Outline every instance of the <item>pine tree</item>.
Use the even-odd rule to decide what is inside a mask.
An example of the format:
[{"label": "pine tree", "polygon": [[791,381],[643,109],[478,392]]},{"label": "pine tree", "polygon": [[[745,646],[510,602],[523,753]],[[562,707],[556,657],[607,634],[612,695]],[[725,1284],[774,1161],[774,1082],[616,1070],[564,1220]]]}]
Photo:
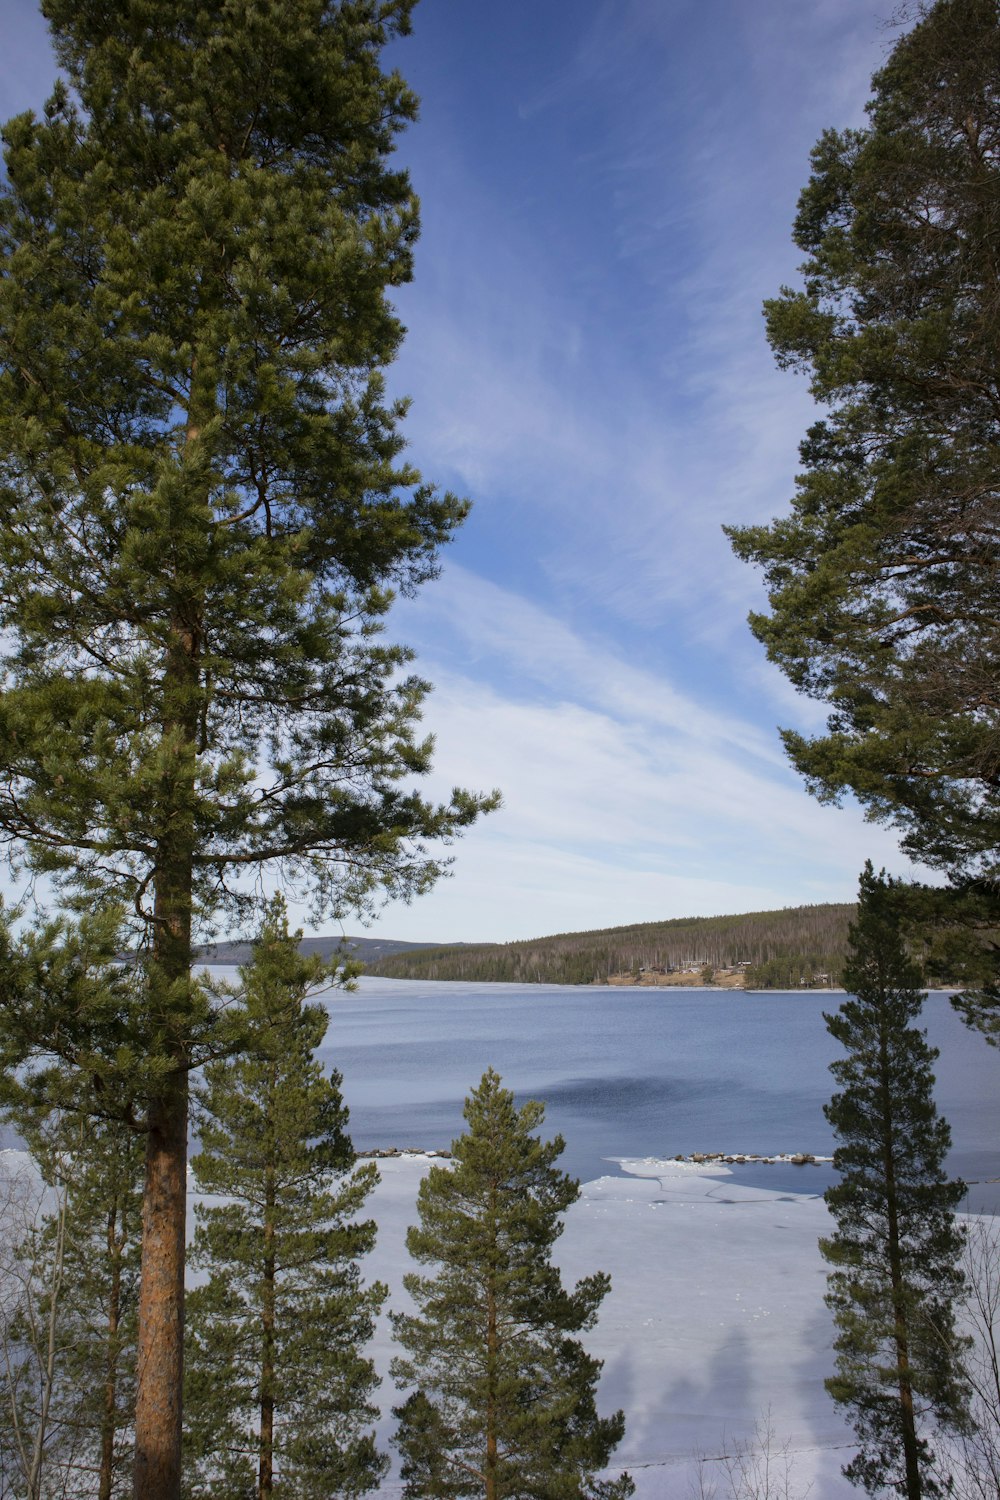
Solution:
[{"label": "pine tree", "polygon": [[801,195],[792,236],[805,256],[802,289],[787,288],[765,306],[769,338],[781,366],[805,371],[823,412],[800,446],[803,464],[790,514],[768,525],[731,529],[738,554],[764,567],[772,614],[751,616],[752,628],[796,686],[832,706],[827,734],[811,739],[786,731],[786,747],[812,789],[829,798],[851,788],[873,816],[899,825],[913,854],[958,878],[1000,878],[1000,799],[992,761],[998,725],[997,658],[998,625],[997,468],[1000,420],[990,384],[998,357],[995,201],[1000,174],[1000,20],[996,0],[938,0],[913,7],[917,24],[899,38],[873,81],[866,128],[824,132],[813,150],[811,178]]},{"label": "pine tree", "polygon": [[[315,896],[317,913],[339,915],[427,889],[443,868],[427,843],[455,836],[489,801],[461,793],[435,806],[408,784],[429,769],[430,743],[416,732],[426,684],[403,670],[412,653],[377,638],[394,589],[412,590],[435,573],[437,551],[465,516],[465,503],[436,493],[401,458],[404,403],[386,399],[383,374],[403,335],[388,294],[410,276],[418,210],[408,179],[389,158],[417,103],[398,74],[381,69],[382,48],[409,28],[411,0],[42,0],[63,74],[41,118],[27,113],[6,123],[0,223],[0,835],[83,909],[114,902],[133,917],[129,944],[146,954],[147,991],[115,1036],[83,1037],[71,1006],[49,1028],[50,1045],[112,1086],[119,1058],[148,1060],[141,1114],[147,1144],[135,1486],[140,1500],[175,1500],[179,1490],[188,1074],[217,1049],[218,1011],[191,975],[192,927],[245,917],[264,868],[279,864]],[[3,996],[3,1023],[30,1048],[37,1015]]]},{"label": "pine tree", "polygon": [[591,1327],[610,1283],[604,1272],[589,1276],[568,1293],[549,1257],[565,1211],[578,1197],[580,1185],[554,1167],[564,1141],[541,1142],[534,1134],[545,1116],[542,1104],[530,1100],[519,1111],[496,1073],[490,1069],[465,1104],[466,1133],[453,1143],[453,1165],[432,1168],[418,1191],[419,1227],[411,1227],[406,1240],[411,1257],[430,1269],[426,1276],[410,1273],[404,1281],[419,1311],[393,1315],[395,1334],[407,1353],[393,1362],[394,1378],[415,1388],[397,1412],[406,1496],[440,1500],[482,1495],[487,1500],[568,1500],[583,1497],[623,1500],[635,1489],[627,1474],[615,1482],[595,1479],[624,1433],[623,1412],[602,1419],[596,1412],[595,1393],[601,1367],[572,1335]]},{"label": "pine tree", "polygon": [[834,1401],[847,1408],[861,1447],[843,1473],[871,1494],[892,1490],[912,1500],[947,1493],[947,1481],[934,1470],[933,1430],[961,1430],[965,1422],[965,1387],[959,1361],[964,1342],[955,1331],[955,1307],[963,1291],[962,1239],[953,1214],[965,1191],[963,1183],[948,1181],[943,1170],[951,1132],[934,1105],[932,1065],[937,1055],[915,1024],[925,997],[918,990],[918,972],[903,948],[892,882],[874,875],[870,862],[861,876],[858,921],[851,929],[851,950],[843,981],[850,994],[836,1016],[825,1016],[829,1031],[847,1052],[830,1067],[841,1089],[824,1109],[838,1139],[833,1163],[841,1179],[825,1195],[837,1229],[819,1245],[830,1266],[827,1300],[836,1321],[837,1374],[826,1382]]},{"label": "pine tree", "polygon": [[1000,12],[996,0],[940,0],[898,8],[915,19],[874,77],[865,129],[825,130],[812,152],[812,176],[801,194],[792,237],[804,254],[802,283],[765,304],[768,335],[780,366],[806,372],[821,411],[800,446],[802,467],[789,513],[771,523],[728,529],[736,552],[763,568],[771,612],[750,616],[751,628],[796,688],[830,705],[827,732],[811,737],[785,729],[784,745],[811,792],[831,803],[853,793],[874,819],[897,825],[909,853],[949,877],[921,898],[924,913],[947,934],[946,975],[969,985],[958,1004],[967,1021],[1000,1045],[1000,786],[996,757],[1000,719],[1000,510],[1000,415],[993,384],[1000,357],[996,207],[1000,183]]},{"label": "pine tree", "polygon": [[314,1054],[328,1027],[325,1007],[306,998],[326,973],[321,961],[300,956],[280,899],[272,902],[250,964],[241,970],[241,1005],[258,1040],[251,1052],[208,1066],[198,1110],[200,1149],[192,1164],[198,1189],[222,1202],[198,1202],[192,1264],[208,1278],[188,1296],[187,1428],[192,1494],[201,1496],[272,1495],[311,1500],[361,1495],[375,1485],[385,1466],[369,1432],[376,1375],[362,1350],[386,1291],[381,1285],[362,1286],[357,1261],[374,1242],[375,1224],[356,1217],[376,1179],[374,1164],[351,1172],[354,1160],[337,1073],[327,1078]]}]

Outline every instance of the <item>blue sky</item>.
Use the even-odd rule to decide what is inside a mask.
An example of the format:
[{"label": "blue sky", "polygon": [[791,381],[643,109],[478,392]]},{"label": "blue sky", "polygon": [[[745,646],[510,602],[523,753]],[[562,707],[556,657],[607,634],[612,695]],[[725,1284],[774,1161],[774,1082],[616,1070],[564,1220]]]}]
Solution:
[{"label": "blue sky", "polygon": [[[862,123],[870,76],[892,43],[888,0],[504,0],[421,0],[410,37],[393,46],[393,58],[422,98],[421,119],[399,145],[424,205],[415,279],[397,298],[409,334],[391,383],[414,400],[407,426],[411,457],[432,481],[471,497],[475,506],[438,579],[393,613],[389,633],[417,648],[419,670],[436,685],[425,718],[438,743],[433,789],[502,787],[506,805],[456,844],[453,876],[413,906],[388,906],[374,931],[409,940],[507,939],[635,921],[852,898],[865,857],[900,874],[909,869],[891,832],[866,823],[857,808],[820,808],[785,763],[775,726],[821,727],[823,707],[796,696],[747,631],[746,614],[764,598],[756,575],[733,558],[720,526],[772,517],[786,506],[811,405],[803,379],[776,371],[763,335],[760,302],[797,274],[789,231],[811,146],[824,127]],[[28,0],[1,0],[0,118],[43,100],[52,79],[43,25]]]}]

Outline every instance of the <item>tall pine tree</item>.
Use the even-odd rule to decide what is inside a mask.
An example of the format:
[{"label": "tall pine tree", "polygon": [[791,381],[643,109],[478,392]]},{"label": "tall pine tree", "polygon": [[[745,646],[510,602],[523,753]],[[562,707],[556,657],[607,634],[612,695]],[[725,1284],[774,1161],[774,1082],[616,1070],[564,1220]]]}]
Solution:
[{"label": "tall pine tree", "polygon": [[843,1473],[871,1494],[892,1490],[913,1500],[946,1493],[948,1481],[936,1471],[932,1444],[934,1429],[961,1429],[965,1422],[965,1385],[959,1361],[963,1344],[955,1329],[955,1307],[963,1291],[962,1237],[953,1218],[965,1185],[947,1180],[943,1166],[951,1135],[934,1104],[932,1066],[937,1054],[915,1025],[923,1003],[918,972],[903,948],[892,882],[874,874],[870,862],[861,876],[858,914],[843,982],[850,993],[837,1015],[825,1017],[829,1031],[846,1051],[830,1068],[841,1089],[824,1109],[838,1139],[833,1163],[841,1178],[825,1195],[837,1229],[819,1245],[830,1266],[827,1301],[835,1316],[837,1372],[826,1384],[835,1401],[847,1409],[861,1447]]},{"label": "tall pine tree", "polygon": [[361,1495],[375,1485],[385,1466],[369,1431],[376,1412],[369,1400],[377,1378],[363,1349],[386,1291],[381,1285],[362,1286],[357,1260],[374,1242],[375,1224],[356,1219],[377,1177],[373,1164],[352,1172],[354,1160],[337,1074],[327,1078],[315,1054],[328,1026],[325,1007],[306,998],[325,973],[321,961],[300,956],[280,899],[272,903],[249,965],[242,970],[241,1006],[257,1040],[251,1052],[208,1066],[198,1112],[201,1147],[193,1162],[196,1184],[210,1199],[198,1203],[192,1264],[208,1278],[188,1298],[187,1430],[192,1493],[201,1496],[283,1496],[311,1500]]},{"label": "tall pine tree", "polygon": [[[110,1085],[121,1057],[149,1059],[141,1117],[146,1142],[135,1487],[140,1500],[174,1500],[179,1492],[188,1074],[216,1049],[218,1018],[210,996],[191,979],[192,927],[242,912],[266,866],[277,863],[314,892],[318,912],[337,915],[369,906],[383,891],[410,896],[428,887],[442,868],[426,842],[454,836],[486,803],[461,791],[438,807],[409,784],[429,767],[430,744],[416,733],[425,684],[402,671],[410,653],[377,638],[394,589],[411,590],[435,573],[436,553],[465,515],[464,503],[435,493],[400,457],[403,403],[385,399],[383,374],[403,334],[388,292],[410,276],[418,210],[406,174],[389,166],[395,139],[417,108],[401,77],[380,67],[383,46],[409,29],[411,0],[42,0],[63,74],[41,118],[27,113],[6,123],[0,223],[0,834],[84,908],[115,901],[134,918],[131,939],[148,957],[145,997],[112,1033],[84,1036],[72,1006],[49,1029],[50,1045]],[[38,1015],[3,997],[3,1022],[30,1046]]]},{"label": "tall pine tree", "polygon": [[496,1073],[490,1069],[465,1104],[466,1133],[453,1143],[453,1165],[432,1168],[418,1191],[419,1227],[411,1227],[406,1241],[411,1256],[429,1269],[428,1275],[408,1274],[404,1283],[417,1304],[417,1313],[393,1315],[395,1334],[407,1353],[394,1361],[394,1378],[415,1388],[397,1414],[406,1495],[416,1500],[455,1500],[462,1495],[504,1500],[530,1496],[546,1500],[623,1500],[635,1489],[627,1474],[614,1482],[595,1479],[624,1433],[623,1412],[602,1419],[596,1411],[595,1392],[601,1368],[573,1335],[592,1326],[610,1283],[604,1272],[583,1279],[568,1293],[549,1257],[565,1212],[579,1195],[579,1184],[554,1167],[564,1141],[541,1142],[534,1133],[545,1116],[542,1104],[530,1100],[519,1111]]}]

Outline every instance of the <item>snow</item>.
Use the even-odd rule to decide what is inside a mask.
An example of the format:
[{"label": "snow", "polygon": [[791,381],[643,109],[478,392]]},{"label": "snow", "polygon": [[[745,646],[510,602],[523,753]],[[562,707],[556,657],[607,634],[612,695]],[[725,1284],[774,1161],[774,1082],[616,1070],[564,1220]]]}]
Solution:
[{"label": "snow", "polygon": [[[769,1410],[778,1447],[788,1444],[792,1466],[790,1494],[816,1500],[845,1500],[858,1494],[839,1473],[855,1444],[824,1389],[823,1380],[832,1370],[831,1321],[823,1301],[826,1274],[816,1241],[832,1227],[823,1199],[807,1190],[791,1193],[741,1185],[724,1164],[651,1159],[618,1159],[622,1174],[587,1182],[567,1218],[556,1256],[568,1283],[601,1269],[613,1280],[595,1329],[584,1336],[587,1348],[604,1361],[599,1404],[604,1413],[623,1407],[628,1422],[614,1472],[627,1467],[636,1482],[637,1500],[685,1500],[696,1493],[698,1456],[708,1459],[708,1479],[724,1480],[718,1457],[749,1436]],[[386,1500],[400,1496],[391,1409],[399,1401],[387,1371],[393,1351],[387,1312],[409,1304],[401,1282],[408,1267],[405,1232],[414,1219],[418,1183],[434,1161],[433,1155],[415,1153],[379,1161],[380,1181],[366,1209],[379,1221],[378,1241],[365,1266],[366,1279],[387,1282],[391,1294],[377,1330],[373,1353],[381,1377],[379,1447],[393,1453],[393,1469],[377,1493]],[[28,1162],[23,1151],[0,1151],[8,1172]],[[801,1168],[806,1190],[809,1168]]]},{"label": "snow", "polygon": [[[831,1321],[823,1301],[826,1272],[816,1242],[831,1226],[822,1198],[807,1191],[794,1194],[738,1185],[726,1166],[650,1159],[619,1161],[624,1176],[606,1176],[586,1184],[568,1216],[556,1253],[567,1283],[599,1269],[609,1272],[613,1281],[595,1329],[585,1336],[587,1349],[604,1360],[599,1403],[603,1411],[626,1410],[627,1432],[616,1454],[616,1468],[629,1468],[640,1500],[683,1499],[696,1481],[698,1455],[710,1457],[709,1476],[720,1480],[718,1456],[749,1435],[769,1409],[778,1445],[790,1444],[792,1494],[810,1492],[810,1500],[843,1500],[856,1492],[839,1473],[853,1449],[852,1438],[824,1390],[823,1379],[832,1372]],[[390,1305],[404,1307],[405,1231],[415,1219],[416,1186],[433,1161],[424,1155],[380,1160],[381,1181],[371,1201],[381,1232],[367,1270],[391,1286]],[[393,1428],[390,1412],[397,1399],[387,1375],[391,1350],[387,1319],[377,1334],[376,1362],[385,1379],[380,1440],[387,1447]],[[391,1475],[378,1493],[387,1499],[402,1494]]]}]

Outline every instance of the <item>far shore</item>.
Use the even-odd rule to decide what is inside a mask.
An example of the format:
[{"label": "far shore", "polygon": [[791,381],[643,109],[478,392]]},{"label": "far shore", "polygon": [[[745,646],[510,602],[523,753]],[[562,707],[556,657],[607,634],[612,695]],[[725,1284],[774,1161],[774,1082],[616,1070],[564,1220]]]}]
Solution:
[{"label": "far shore", "polygon": [[[646,969],[637,974],[633,972],[621,972],[609,975],[605,978],[590,980],[590,984],[616,988],[661,988],[702,989],[720,991],[767,992],[745,984],[745,973],[738,969],[719,969],[708,982],[702,978],[702,967],[681,969],[666,972],[659,969]],[[780,987],[781,992],[839,991],[839,986],[817,982],[796,986]],[[766,989],[778,990],[779,986],[770,986]]]},{"label": "far shore", "polygon": [[676,971],[668,974],[653,972],[643,973],[637,977],[631,974],[619,974],[589,981],[590,986],[617,988],[648,988],[694,990],[705,990],[717,992],[762,993],[846,993],[842,986],[821,984],[758,987],[745,985],[742,974],[727,974],[706,984],[697,971]]},{"label": "far shore", "polygon": [[[802,994],[841,995],[851,993],[842,986],[822,985],[794,986],[747,987],[740,984],[704,984],[696,979],[679,982],[671,978],[633,980],[631,976],[623,978],[615,976],[576,983],[563,983],[547,980],[515,980],[429,979],[422,977],[405,977],[363,973],[361,977],[374,982],[385,980],[392,983],[407,984],[432,984],[445,987],[467,986],[471,984],[503,986],[576,989],[603,988],[676,990],[684,993],[705,991],[721,994],[769,995],[790,994]],[[924,993],[951,995],[962,993],[961,987],[953,985],[929,985],[924,987]]]}]

